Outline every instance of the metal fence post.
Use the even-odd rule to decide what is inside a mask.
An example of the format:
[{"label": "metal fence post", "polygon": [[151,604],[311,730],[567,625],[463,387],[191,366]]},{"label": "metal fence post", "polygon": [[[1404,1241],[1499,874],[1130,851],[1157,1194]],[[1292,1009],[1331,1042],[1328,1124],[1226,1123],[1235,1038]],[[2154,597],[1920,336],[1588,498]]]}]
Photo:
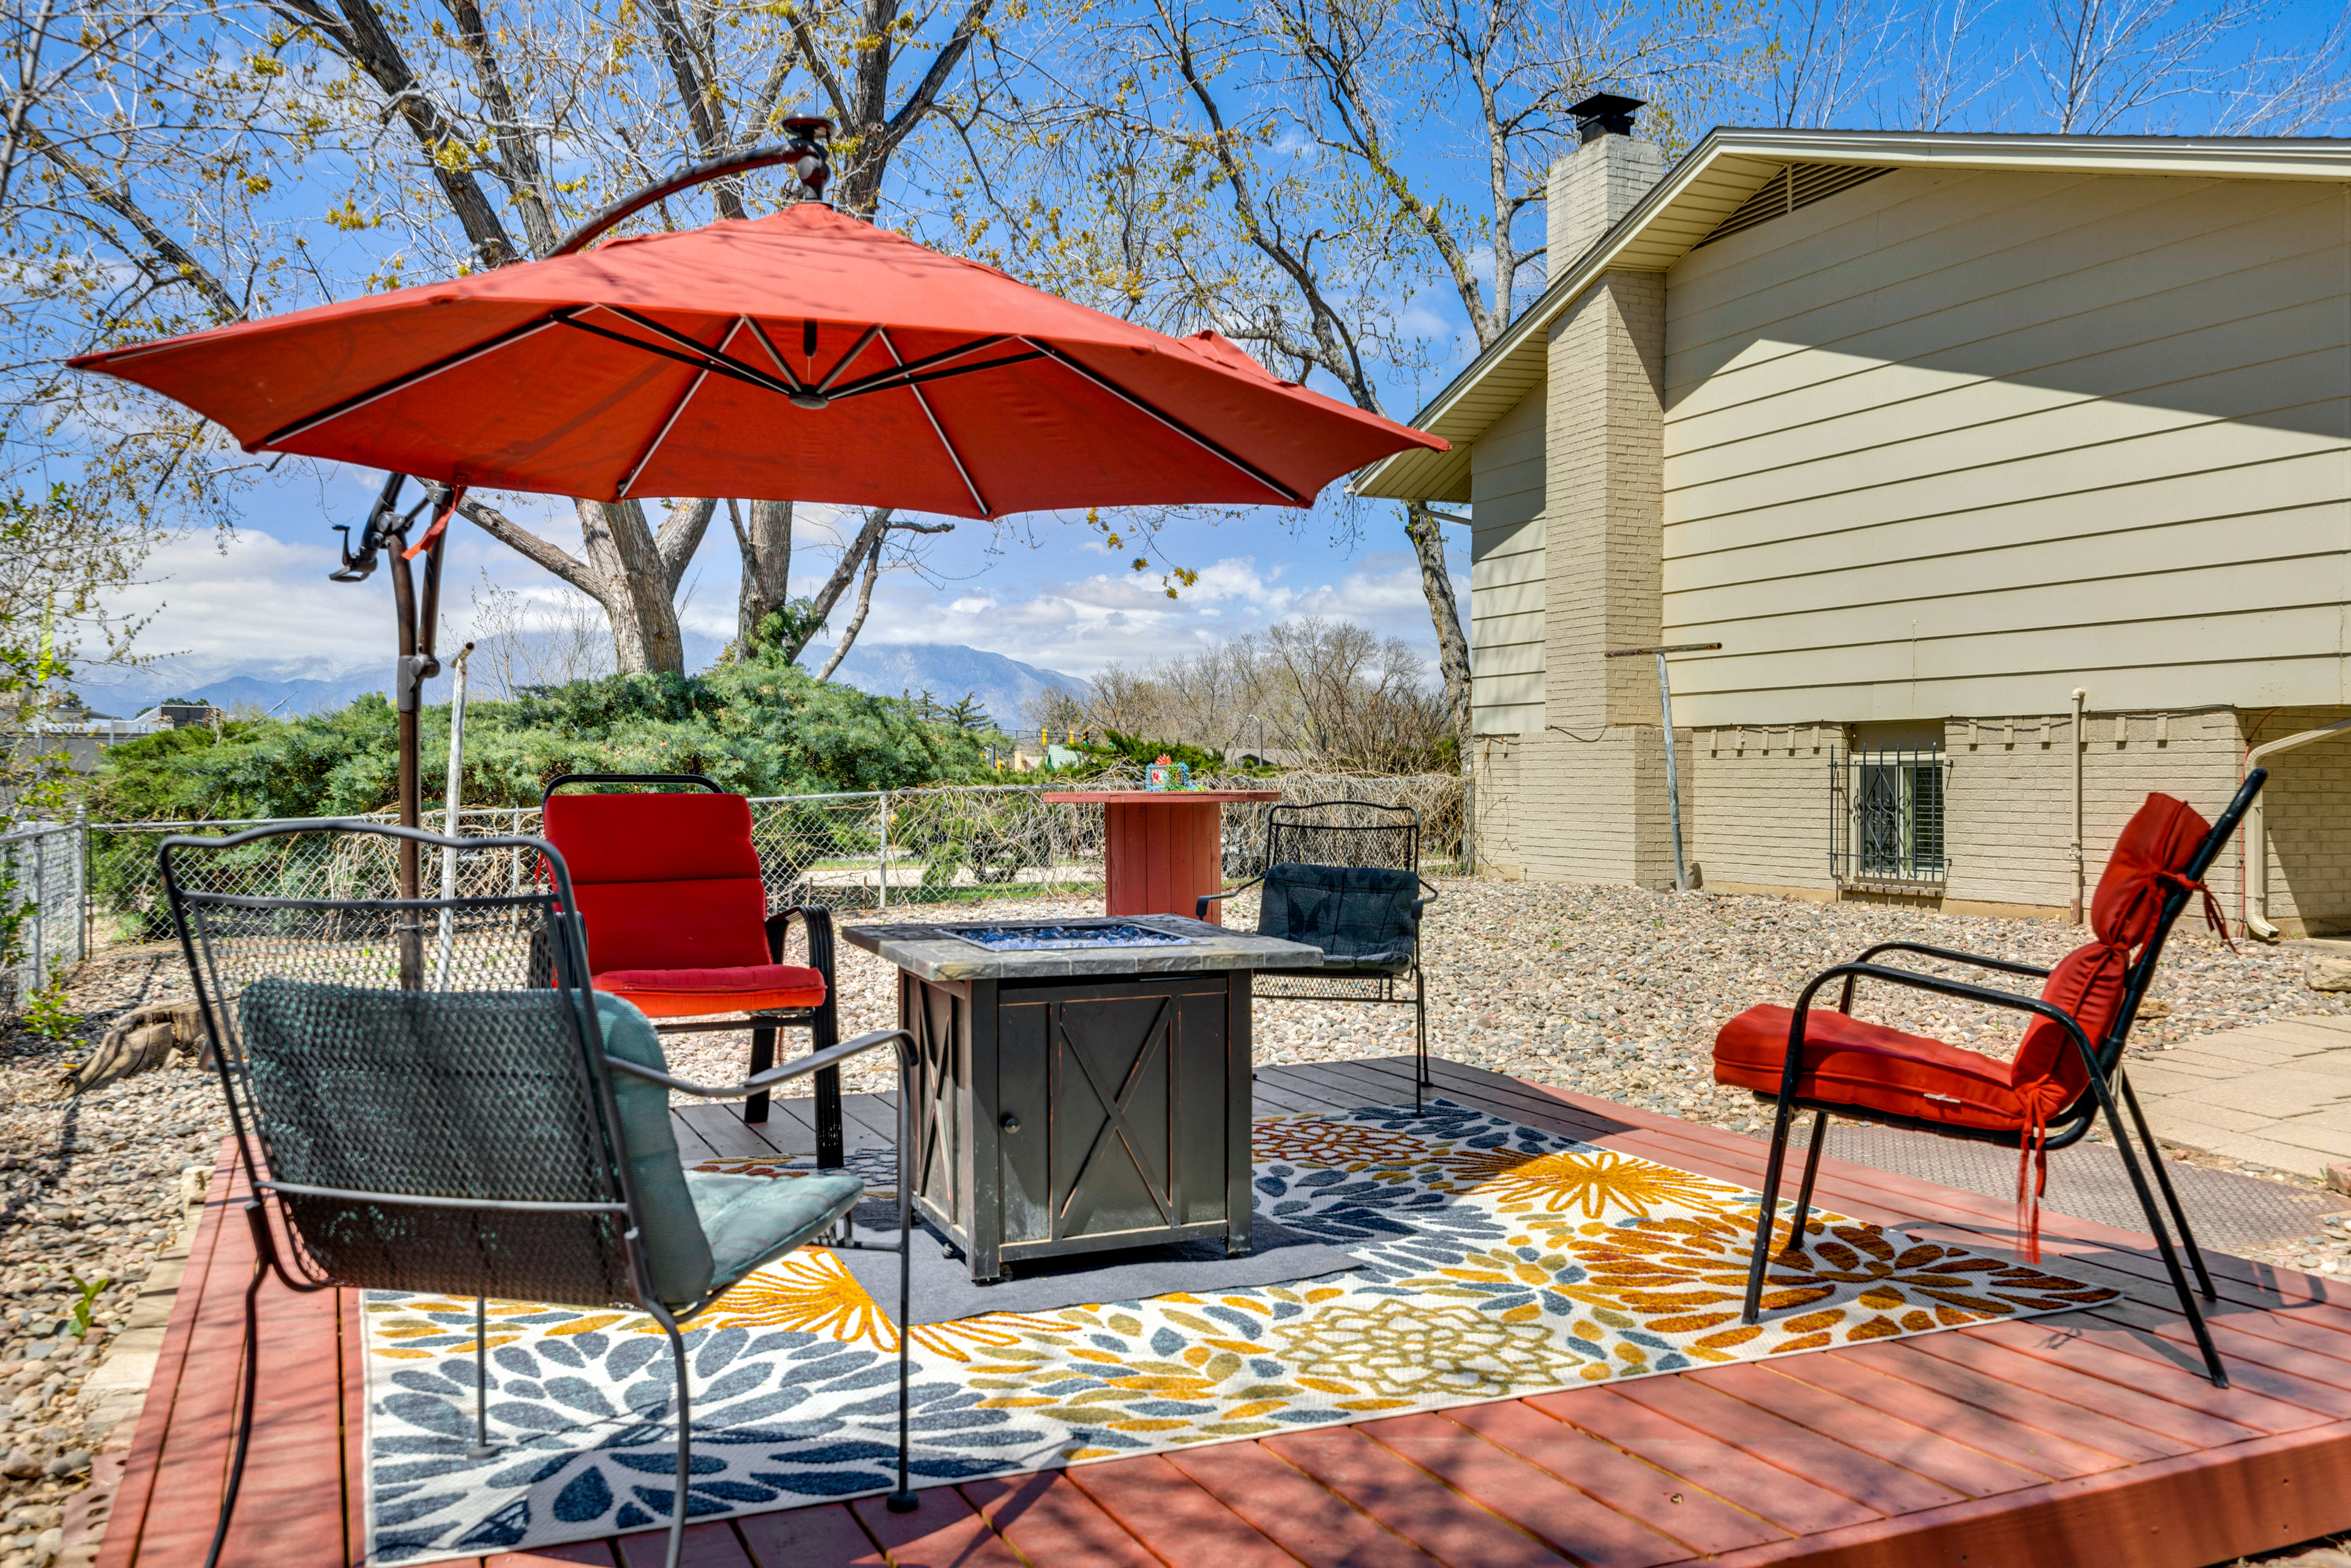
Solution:
[{"label": "metal fence post", "polygon": [[890,825],[889,793],[885,790],[879,792],[880,821],[878,867],[879,872],[878,907],[886,909],[888,887],[887,876]]},{"label": "metal fence post", "polygon": [[74,896],[76,943],[75,961],[78,965],[89,956],[92,912],[89,891],[89,828],[87,800],[76,802],[75,839],[71,852],[74,873]]}]

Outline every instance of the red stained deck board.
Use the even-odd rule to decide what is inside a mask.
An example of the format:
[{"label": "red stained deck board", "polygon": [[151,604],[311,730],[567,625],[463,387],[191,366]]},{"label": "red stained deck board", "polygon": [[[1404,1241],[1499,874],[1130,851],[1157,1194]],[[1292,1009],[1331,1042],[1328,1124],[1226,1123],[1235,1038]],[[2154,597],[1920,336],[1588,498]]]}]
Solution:
[{"label": "red stained deck board", "polygon": [[2314,1411],[2262,1394],[2234,1381],[2228,1389],[2214,1388],[2184,1357],[2174,1360],[2132,1342],[2124,1331],[2101,1325],[2096,1320],[2069,1317],[2062,1322],[2044,1320],[1982,1324],[1967,1333],[1983,1343],[2001,1345],[2107,1381],[2120,1389],[2159,1398],[2259,1434],[2294,1431],[2325,1423],[2326,1417]]},{"label": "red stained deck board", "polygon": [[1798,1537],[1880,1518],[1881,1514],[1845,1497],[1759,1461],[1729,1444],[1622,1396],[1619,1390],[1603,1386],[1530,1396],[1524,1403],[1607,1441],[1672,1475],[1678,1476],[1752,1513],[1791,1535]]},{"label": "red stained deck board", "polygon": [[1759,1460],[1795,1475],[1884,1515],[1913,1511],[1957,1501],[1962,1493],[1844,1442],[1841,1437],[1816,1432],[1719,1391],[1711,1380],[1651,1376],[1624,1384],[1616,1390],[1623,1397],[1713,1437]]},{"label": "red stained deck board", "polygon": [[[752,1561],[729,1524],[722,1521],[688,1525],[682,1544],[680,1568],[753,1568]],[[664,1529],[630,1534],[614,1542],[622,1568],[663,1568],[666,1559],[668,1531]]]},{"label": "red stained deck board", "polygon": [[2196,1451],[2199,1445],[2168,1432],[2146,1428],[2022,1384],[2002,1380],[2001,1371],[2015,1374],[2038,1370],[2021,1364],[1995,1364],[1980,1371],[1961,1361],[1925,1354],[1915,1341],[1876,1343],[1855,1351],[1828,1353],[1937,1395],[1967,1403],[1993,1419],[2040,1434],[2045,1434],[2113,1458],[2116,1465],[2139,1464]]},{"label": "red stained deck board", "polygon": [[743,1517],[736,1521],[738,1533],[758,1568],[852,1568],[882,1562],[881,1556],[846,1504],[833,1503]]},{"label": "red stained deck board", "polygon": [[1353,1427],[1334,1427],[1260,1439],[1259,1444],[1435,1560],[1451,1564],[1478,1563],[1483,1568],[1569,1568],[1565,1558],[1456,1490],[1429,1483],[1428,1476]]},{"label": "red stained deck board", "polygon": [[1210,1563],[1216,1568],[1295,1568],[1300,1560],[1281,1549],[1211,1493],[1157,1455],[1073,1468],[1067,1476],[1115,1521],[1164,1562],[1184,1568]]},{"label": "red stained deck board", "polygon": [[1788,1357],[1772,1364],[1772,1370],[1784,1376],[1834,1393],[1871,1409],[1890,1411],[1953,1440],[1986,1453],[1997,1454],[2051,1479],[2070,1479],[2114,1469],[2125,1461],[2052,1431],[2038,1428],[2019,1412],[2003,1417],[1961,1401],[1951,1390],[1897,1381],[1887,1374],[1885,1356],[1837,1352]]},{"label": "red stained deck board", "polygon": [[205,1205],[193,1237],[147,1399],[142,1404],[119,1490],[99,1553],[99,1568],[127,1568],[141,1542],[162,1458],[178,1432],[178,1390],[195,1338],[196,1315],[192,1309],[201,1294],[225,1215],[229,1176],[225,1144],[206,1194]]},{"label": "red stained deck board", "polygon": [[[1955,1364],[2009,1385],[2042,1393],[2177,1442],[2182,1451],[2220,1448],[2260,1436],[2255,1430],[2163,1396],[2179,1394],[2193,1398],[2189,1373],[2161,1380],[2162,1394],[2140,1391],[2159,1385],[2152,1376],[2139,1379],[2140,1388],[2133,1388],[2079,1371],[2052,1357],[1991,1342],[1970,1332],[1922,1335],[1907,1343],[1925,1356]],[[2044,1337],[2061,1338],[2063,1327],[2044,1327]],[[2195,1387],[2210,1391],[2210,1385],[2195,1377]]]},{"label": "red stained deck board", "polygon": [[1272,1453],[1259,1441],[1182,1450],[1165,1456],[1171,1464],[1310,1568],[1428,1568],[1434,1560]]},{"label": "red stained deck board", "polygon": [[1032,1563],[1056,1561],[1100,1564],[1103,1568],[1160,1568],[1158,1561],[1060,1470],[1026,1476],[963,1483],[959,1489],[994,1531]]},{"label": "red stained deck board", "polygon": [[[1690,1549],[1605,1506],[1596,1506],[1593,1498],[1487,1441],[1471,1430],[1432,1412],[1374,1421],[1355,1429],[1562,1553],[1595,1568],[1646,1568],[1687,1560]],[[1437,1554],[1450,1563],[1463,1561],[1464,1552],[1440,1549]],[[1473,1561],[1483,1561],[1472,1542],[1467,1554]]]},{"label": "red stained deck board", "polygon": [[1961,1496],[1990,1496],[2040,1484],[2053,1477],[1950,1439],[1936,1430],[1783,1374],[1783,1368],[1805,1357],[1791,1356],[1771,1364],[1748,1364],[1717,1368],[1702,1383],[1707,1389],[1733,1397],[1814,1434],[1833,1434],[1837,1443],[1936,1483]]},{"label": "red stained deck board", "polygon": [[[2351,1364],[2238,1332],[2226,1318],[2207,1321],[2232,1385],[2317,1413],[2327,1419],[2351,1419],[2351,1387],[2328,1379],[2351,1378]],[[2204,1364],[2187,1322],[2137,1303],[2115,1303],[2079,1316],[2073,1324],[2100,1343],[2144,1357],[2149,1364],[2200,1375]]]},{"label": "red stained deck board", "polygon": [[1636,1458],[1520,1400],[1457,1407],[1441,1414],[1494,1444],[1569,1482],[1605,1505],[1686,1544],[1695,1553],[1714,1553],[1788,1536],[1750,1512],[1712,1495],[1690,1481]]},{"label": "red stained deck board", "polygon": [[1024,1568],[1020,1558],[994,1533],[974,1508],[953,1488],[940,1487],[916,1492],[920,1506],[907,1514],[889,1511],[883,1497],[865,1498],[849,1504],[861,1524],[883,1547],[892,1568]]}]

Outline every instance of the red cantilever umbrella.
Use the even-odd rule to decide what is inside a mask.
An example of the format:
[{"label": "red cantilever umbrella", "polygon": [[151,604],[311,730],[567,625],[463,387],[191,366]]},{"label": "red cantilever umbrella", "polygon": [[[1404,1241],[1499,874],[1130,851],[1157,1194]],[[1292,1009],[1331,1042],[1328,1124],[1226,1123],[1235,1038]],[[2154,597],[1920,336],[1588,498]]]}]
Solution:
[{"label": "red cantilever umbrella", "polygon": [[[790,120],[791,141],[694,166],[605,210],[549,259],[75,359],[73,367],[132,380],[208,416],[251,450],[287,452],[389,469],[393,476],[342,577],[362,578],[389,544],[398,615],[402,821],[418,822],[420,682],[434,674],[440,539],[457,495],[469,486],[612,500],[644,495],[814,500],[977,517],[1060,507],[1196,502],[1307,506],[1332,478],[1412,444],[1444,450],[1445,442],[1279,380],[1214,332],[1176,340],[1067,301],[809,201],[758,219],[584,246],[633,212],[696,183],[780,162],[820,195],[829,122]],[[402,474],[440,485],[438,517],[413,544],[393,503]],[[417,888],[414,845],[402,847],[402,893]],[[420,594],[406,559],[428,550]]]},{"label": "red cantilever umbrella", "polygon": [[140,382],[212,418],[250,450],[281,451],[367,465],[457,486],[615,500],[632,496],[720,496],[866,504],[982,518],[1024,510],[1128,504],[1232,503],[1306,506],[1332,478],[1411,444],[1443,449],[1442,441],[1280,380],[1214,332],[1176,340],[1068,301],[810,202],[753,220],[612,241],[599,249],[76,359],[73,365]]}]

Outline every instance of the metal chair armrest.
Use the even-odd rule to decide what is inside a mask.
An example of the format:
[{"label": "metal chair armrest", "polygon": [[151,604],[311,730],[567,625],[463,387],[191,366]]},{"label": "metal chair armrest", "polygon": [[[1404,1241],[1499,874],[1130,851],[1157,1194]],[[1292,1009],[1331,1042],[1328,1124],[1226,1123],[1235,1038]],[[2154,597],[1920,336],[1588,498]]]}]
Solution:
[{"label": "metal chair armrest", "polygon": [[1782,1098],[1792,1099],[1802,1067],[1802,1051],[1806,1022],[1814,994],[1832,979],[1865,977],[2032,1014],[2060,1024],[2076,1045],[2092,1079],[2106,1076],[2085,1031],[2072,1015],[2043,998],[1881,965],[1856,963],[1834,967],[1813,977],[1800,996],[1792,1011],[1789,1047],[1783,1061]]},{"label": "metal chair armrest", "polygon": [[1196,902],[1196,918],[1204,919],[1211,904],[1229,897],[1264,881],[1264,875],[1260,874],[1223,891],[1199,896]]},{"label": "metal chair armrest", "polygon": [[738,1099],[793,1078],[840,1065],[842,1061],[884,1044],[897,1044],[903,1065],[905,1046],[912,1044],[913,1035],[903,1028],[874,1031],[793,1060],[732,1086],[711,1087],[684,1081],[668,1073],[606,1054],[603,1059],[609,1069],[705,1099]]},{"label": "metal chair armrest", "polygon": [[1949,962],[1959,963],[2038,978],[2047,978],[2050,969],[2017,962],[1903,941],[1889,941],[1868,947],[1853,961],[1857,964],[1867,964],[1879,954],[1896,951],[1917,953]]},{"label": "metal chair armrest", "polygon": [[834,945],[830,907],[820,905],[794,905],[768,915],[765,927],[771,961],[780,963],[789,926],[796,917],[807,927],[810,967],[824,977],[830,1000],[834,983]]}]

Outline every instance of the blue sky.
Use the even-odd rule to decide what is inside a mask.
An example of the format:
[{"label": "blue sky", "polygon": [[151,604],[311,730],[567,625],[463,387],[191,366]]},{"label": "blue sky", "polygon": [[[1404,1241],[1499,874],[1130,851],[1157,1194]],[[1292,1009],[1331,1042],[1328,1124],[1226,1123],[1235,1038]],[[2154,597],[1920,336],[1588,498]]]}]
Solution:
[{"label": "blue sky", "polygon": [[[1185,652],[1300,612],[1345,616],[1434,653],[1428,615],[1395,504],[1343,502],[1331,494],[1312,512],[1174,518],[1159,531],[1157,561],[1201,574],[1176,601],[1165,598],[1160,571],[1131,572],[1132,548],[1112,551],[1094,531],[1047,519],[959,524],[952,534],[923,543],[923,570],[885,575],[864,640],[962,643],[1085,676],[1108,663]],[[388,656],[388,591],[381,579],[360,587],[329,583],[337,524],[360,521],[379,479],[359,472],[289,472],[250,493],[235,535],[182,538],[155,553],[143,586],[123,596],[119,610],[153,614],[143,649],[285,664],[350,665]],[[2046,131],[2046,17],[2082,0],[1989,0],[1964,8],[1974,20],[1957,58],[1965,78],[1947,129]],[[1949,23],[1956,0],[1924,0],[1917,5],[1782,0],[1782,36],[1797,37],[1806,16],[1844,16],[1846,33],[1866,36],[1866,57],[1823,114],[1842,125],[1909,124],[1915,116],[1920,40]],[[2202,132],[2249,113],[2230,67],[2317,47],[2342,26],[2343,8],[2312,0],[2276,0],[2196,61],[2197,90],[2160,97],[2114,129]],[[1396,315],[1426,353],[1412,382],[1395,377],[1384,391],[1399,418],[1467,361],[1474,348],[1458,303],[1446,289],[1425,285],[1395,303]],[[455,633],[466,632],[470,592],[488,580],[545,604],[569,591],[463,523],[456,525],[445,601]],[[690,570],[684,618],[692,645],[720,644],[733,632],[737,557],[722,516]],[[1448,136],[1439,118],[1419,143],[1430,179],[1467,193],[1479,172],[1475,143]],[[838,538],[829,508],[802,508],[794,591],[809,592],[831,566]],[[2106,0],[2109,14],[2151,14],[2163,27],[2189,22],[2240,0]],[[1781,118],[1769,86],[1709,106],[1707,119],[1768,124]],[[546,533],[569,548],[578,542],[567,507],[553,502],[538,510]],[[1458,590],[1467,612],[1467,530],[1447,528]],[[2340,104],[2296,126],[2306,134],[2341,131]]]}]

